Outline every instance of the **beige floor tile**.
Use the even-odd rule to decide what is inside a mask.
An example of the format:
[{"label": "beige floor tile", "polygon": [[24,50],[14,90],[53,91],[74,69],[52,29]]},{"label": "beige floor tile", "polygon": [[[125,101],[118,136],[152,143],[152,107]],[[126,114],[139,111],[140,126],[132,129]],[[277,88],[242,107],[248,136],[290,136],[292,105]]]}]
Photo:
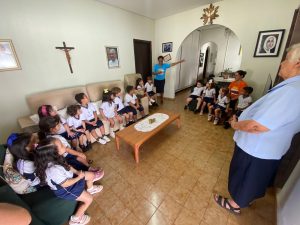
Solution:
[{"label": "beige floor tile", "polygon": [[105,213],[107,218],[108,218],[112,225],[118,225],[130,214],[130,210],[126,208],[124,204],[119,200],[112,206],[110,210],[109,210]]},{"label": "beige floor tile", "polygon": [[184,208],[172,198],[168,196],[167,196],[159,207],[158,210],[163,213],[167,217],[169,221],[174,222],[178,216],[180,211]]},{"label": "beige floor tile", "polygon": [[157,210],[153,216],[152,216],[150,220],[147,224],[148,225],[170,225],[174,224],[168,219],[168,217],[158,210]]},{"label": "beige floor tile", "polygon": [[200,222],[199,218],[198,218],[193,215],[194,214],[188,211],[190,210],[184,209],[180,212],[180,213],[175,222],[174,225],[196,225],[200,224]]},{"label": "beige floor tile", "polygon": [[154,206],[148,201],[144,199],[141,199],[139,204],[133,209],[133,214],[144,224],[146,224],[150,219],[157,209],[155,206]]}]

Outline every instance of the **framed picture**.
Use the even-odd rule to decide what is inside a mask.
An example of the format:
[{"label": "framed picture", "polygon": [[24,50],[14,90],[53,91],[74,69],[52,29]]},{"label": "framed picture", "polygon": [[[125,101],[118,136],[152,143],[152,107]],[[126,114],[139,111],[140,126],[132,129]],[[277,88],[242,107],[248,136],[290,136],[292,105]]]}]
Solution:
[{"label": "framed picture", "polygon": [[279,30],[275,30],[261,31],[259,32],[255,50],[254,55],[254,57],[277,57],[279,54],[282,41],[285,32],[284,28]]},{"label": "framed picture", "polygon": [[164,56],[164,61],[167,62],[171,60],[172,59],[170,54],[168,54]]},{"label": "framed picture", "polygon": [[199,64],[200,67],[203,67],[204,61],[204,53],[200,53]]},{"label": "framed picture", "polygon": [[3,71],[16,70],[20,70],[21,68],[18,58],[13,45],[12,40],[6,39],[0,39],[0,72]]},{"label": "framed picture", "polygon": [[119,56],[118,51],[118,47],[112,46],[108,46],[104,48],[106,49],[106,51],[108,67],[109,69],[118,68],[120,67]]},{"label": "framed picture", "polygon": [[162,46],[162,52],[164,53],[168,52],[172,52],[173,46],[173,42],[166,42],[168,43],[163,43]]}]

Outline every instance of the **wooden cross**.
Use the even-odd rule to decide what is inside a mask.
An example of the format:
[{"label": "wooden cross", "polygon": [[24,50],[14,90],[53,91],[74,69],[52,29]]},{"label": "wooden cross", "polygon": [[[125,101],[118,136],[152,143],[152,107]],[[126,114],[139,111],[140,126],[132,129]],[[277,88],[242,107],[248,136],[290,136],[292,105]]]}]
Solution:
[{"label": "wooden cross", "polygon": [[56,49],[63,50],[65,52],[67,60],[71,73],[73,73],[73,71],[71,63],[71,57],[69,53],[69,51],[73,50],[74,49],[76,48],[72,47],[67,47],[65,42],[63,42],[63,47],[55,47]]}]

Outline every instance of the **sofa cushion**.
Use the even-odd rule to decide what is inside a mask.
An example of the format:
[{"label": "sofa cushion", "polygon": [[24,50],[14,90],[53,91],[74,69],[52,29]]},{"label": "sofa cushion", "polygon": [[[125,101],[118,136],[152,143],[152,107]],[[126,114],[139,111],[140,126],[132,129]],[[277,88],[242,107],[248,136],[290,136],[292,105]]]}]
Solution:
[{"label": "sofa cushion", "polygon": [[134,74],[126,74],[124,77],[124,88],[127,89],[125,88],[129,85],[135,87],[136,85],[136,81],[138,78],[142,78],[141,74],[136,73]]},{"label": "sofa cushion", "polygon": [[70,201],[61,199],[56,197],[52,191],[47,187],[46,187],[36,192],[20,196],[24,202],[30,206],[32,213],[36,215],[39,219],[47,224],[52,225],[57,225],[64,224],[74,212],[76,207],[77,203],[76,201]]},{"label": "sofa cushion", "polygon": [[113,80],[115,81],[110,81],[100,82],[88,84],[86,85],[86,89],[91,102],[96,102],[103,99],[102,98],[103,90],[106,89],[111,89],[114,87],[120,87],[123,93],[124,88],[123,87],[123,82],[119,80]]}]

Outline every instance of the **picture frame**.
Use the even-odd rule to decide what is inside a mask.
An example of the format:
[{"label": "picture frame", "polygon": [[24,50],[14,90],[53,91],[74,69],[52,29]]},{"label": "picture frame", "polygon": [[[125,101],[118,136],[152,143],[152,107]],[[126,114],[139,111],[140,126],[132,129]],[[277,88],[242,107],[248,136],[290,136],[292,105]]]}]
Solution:
[{"label": "picture frame", "polygon": [[261,31],[259,32],[256,44],[255,51],[253,56],[256,57],[278,57],[280,50],[285,31],[285,29],[280,29],[276,30],[271,30]]},{"label": "picture frame", "polygon": [[167,62],[171,60],[172,59],[170,54],[168,54],[164,56],[164,62]]},{"label": "picture frame", "polygon": [[17,70],[21,70],[21,66],[19,61],[14,47],[11,39],[0,39],[0,72],[7,71]]},{"label": "picture frame", "polygon": [[120,67],[119,52],[119,50],[117,46],[105,46],[105,50],[107,59],[107,64],[109,69],[113,69],[118,68]]},{"label": "picture frame", "polygon": [[172,52],[173,50],[173,42],[166,42],[168,43],[163,43],[162,46],[162,52],[164,53],[168,52]]}]

